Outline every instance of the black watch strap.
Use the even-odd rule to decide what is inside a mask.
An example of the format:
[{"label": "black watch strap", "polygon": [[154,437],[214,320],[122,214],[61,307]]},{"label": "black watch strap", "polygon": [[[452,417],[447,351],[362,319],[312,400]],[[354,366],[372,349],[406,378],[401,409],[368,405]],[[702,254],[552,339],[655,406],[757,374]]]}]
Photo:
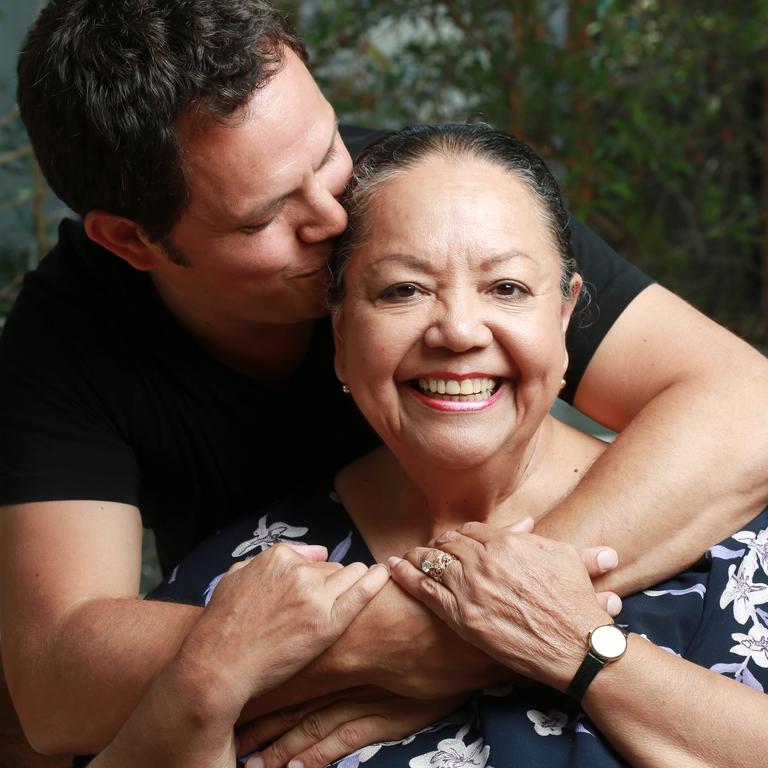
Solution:
[{"label": "black watch strap", "polygon": [[566,693],[578,701],[580,701],[593,679],[606,663],[604,660],[595,655],[590,651],[588,651],[582,663],[573,678]]},{"label": "black watch strap", "polygon": [[627,648],[627,630],[614,623],[598,626],[589,633],[587,652],[568,688],[567,693],[579,702],[596,675],[604,666],[622,658]]}]

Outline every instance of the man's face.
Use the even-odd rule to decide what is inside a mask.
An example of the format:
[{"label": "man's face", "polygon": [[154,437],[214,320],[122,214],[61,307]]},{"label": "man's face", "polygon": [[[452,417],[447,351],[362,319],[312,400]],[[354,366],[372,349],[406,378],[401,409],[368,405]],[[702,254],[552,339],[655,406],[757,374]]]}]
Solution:
[{"label": "man's face", "polygon": [[325,314],[324,295],[331,241],[346,225],[346,214],[337,200],[351,173],[351,159],[338,134],[335,114],[299,57],[287,49],[283,69],[224,124],[213,120],[182,120],[181,133],[184,168],[189,190],[189,204],[166,240],[167,255],[152,273],[157,288],[172,306],[181,307],[213,322],[288,324],[314,319]]}]

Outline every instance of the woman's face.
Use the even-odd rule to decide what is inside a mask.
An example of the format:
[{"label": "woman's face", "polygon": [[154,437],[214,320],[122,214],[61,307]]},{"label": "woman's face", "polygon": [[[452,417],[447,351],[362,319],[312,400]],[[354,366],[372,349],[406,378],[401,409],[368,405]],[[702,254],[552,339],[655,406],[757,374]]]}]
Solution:
[{"label": "woman's face", "polygon": [[530,440],[555,399],[567,362],[564,335],[574,302],[561,299],[559,258],[535,196],[512,174],[488,162],[474,159],[450,160],[433,155],[384,184],[372,202],[370,238],[352,255],[345,275],[346,297],[335,318],[337,374],[349,387],[361,411],[401,461],[427,460],[458,468],[475,466],[501,451],[512,454]]}]

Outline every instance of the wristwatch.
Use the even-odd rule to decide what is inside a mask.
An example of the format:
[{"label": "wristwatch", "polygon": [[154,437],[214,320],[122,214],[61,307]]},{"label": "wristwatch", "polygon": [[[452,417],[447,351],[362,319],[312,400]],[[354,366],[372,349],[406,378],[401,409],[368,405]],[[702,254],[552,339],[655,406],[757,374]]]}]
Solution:
[{"label": "wristwatch", "polygon": [[582,698],[587,688],[597,674],[606,664],[614,662],[623,656],[627,648],[627,631],[615,624],[605,624],[597,627],[590,632],[588,638],[588,649],[585,657],[568,688],[567,693],[578,701]]}]

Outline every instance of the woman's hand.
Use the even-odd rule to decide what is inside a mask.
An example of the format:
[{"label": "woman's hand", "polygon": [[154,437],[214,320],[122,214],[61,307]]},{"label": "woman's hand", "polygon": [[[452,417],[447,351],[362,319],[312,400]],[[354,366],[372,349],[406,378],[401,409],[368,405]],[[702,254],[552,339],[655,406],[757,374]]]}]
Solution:
[{"label": "woman's hand", "polygon": [[250,753],[257,745],[269,744],[258,754],[247,761],[246,768],[282,768],[287,765],[301,764],[305,768],[321,768],[370,744],[403,739],[459,708],[467,697],[463,695],[436,700],[405,698],[380,689],[364,688],[345,692],[343,699],[333,701],[319,700],[297,707],[273,713],[248,724],[238,731],[239,755]]},{"label": "woman's hand", "polygon": [[202,677],[210,682],[206,705],[235,722],[246,702],[284,682],[333,644],[365,606],[388,581],[387,567],[376,565],[370,568],[361,563],[346,565],[324,562],[328,553],[325,547],[278,544],[259,556],[233,566],[218,586],[203,615],[187,637],[180,652],[185,662],[204,672]]},{"label": "woman's hand", "polygon": [[[392,557],[390,564],[393,579],[412,595],[423,602],[467,640],[513,671],[564,691],[584,658],[588,631],[601,624],[610,623],[611,617],[599,604],[586,569],[578,552],[571,546],[512,528],[500,529],[482,523],[468,523],[456,531],[446,532],[435,540],[435,548],[416,548],[406,553],[404,561]],[[446,567],[440,583],[421,572],[421,562],[435,558],[436,550],[446,552],[457,558]],[[522,521],[521,529],[531,526],[527,521]]]},{"label": "woman's hand", "polygon": [[[590,578],[593,582],[611,572],[618,566],[618,554],[613,548],[605,546],[593,546],[591,547],[583,547],[577,550],[581,560]],[[622,609],[622,601],[618,594],[612,591],[597,591],[595,594],[599,604],[612,617],[618,616]],[[534,529],[534,520],[530,517],[525,517],[513,524],[500,529],[510,532],[532,533]],[[427,543],[429,548],[437,548],[436,538]]]}]

